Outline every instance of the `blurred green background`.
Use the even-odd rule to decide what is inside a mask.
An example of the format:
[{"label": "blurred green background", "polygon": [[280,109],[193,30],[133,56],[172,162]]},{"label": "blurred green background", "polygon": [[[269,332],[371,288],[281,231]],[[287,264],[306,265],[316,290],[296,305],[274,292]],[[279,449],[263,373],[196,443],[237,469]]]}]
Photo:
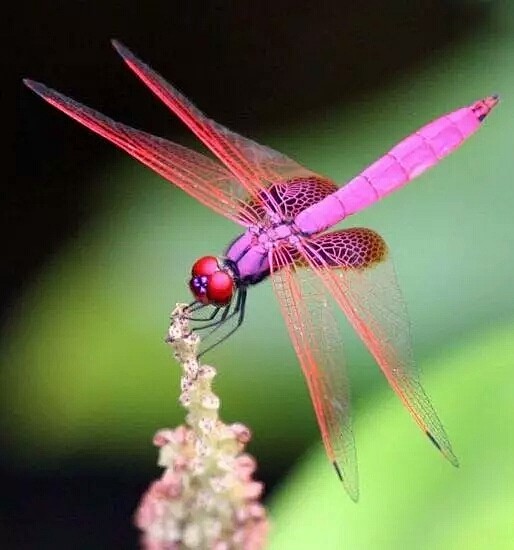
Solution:
[{"label": "blurred green background", "polygon": [[[147,11],[136,32],[116,11],[97,14],[101,25],[93,38],[83,22],[73,46],[77,61],[57,47],[72,35],[69,28],[39,52],[32,38],[21,54],[20,70],[133,125],[164,134],[190,146],[199,147],[123,68],[111,51],[106,38],[115,33],[147,61],[220,122],[273,147],[342,184],[404,136],[435,117],[497,91],[504,100],[476,136],[451,157],[410,186],[343,224],[368,226],[380,232],[390,245],[411,317],[415,353],[425,373],[424,381],[463,465],[456,471],[441,459],[418,430],[344,320],[347,361],[352,382],[356,439],[360,469],[361,501],[356,506],[346,497],[323,453],[307,392],[268,282],[251,289],[245,328],[207,357],[220,371],[216,386],[225,420],[248,423],[255,436],[250,448],[271,491],[272,548],[425,548],[429,549],[514,548],[514,300],[511,293],[514,268],[513,216],[514,12],[507,2],[425,2],[420,9],[393,1],[386,15],[373,1],[366,10],[341,3],[319,13],[282,2],[271,13],[230,4],[217,11],[177,13],[172,27],[186,37],[189,29],[205,30],[201,44],[215,43],[215,52],[195,52],[193,32],[191,51],[160,31],[145,39],[158,12]],[[176,302],[190,300],[186,283],[191,264],[199,255],[221,253],[238,229],[107,145],[20,89],[23,158],[19,155],[18,174],[47,184],[47,191],[21,187],[15,211],[26,216],[40,199],[41,224],[10,233],[14,250],[0,344],[0,367],[2,466],[6,479],[0,531],[12,547],[66,547],[65,541],[77,536],[76,548],[137,546],[130,516],[145,485],[158,474],[151,437],[158,428],[179,424],[184,416],[177,403],[179,371],[163,341],[169,312]],[[88,45],[96,56],[111,58],[101,69],[88,62]],[[34,29],[48,12],[34,6]],[[20,250],[21,233],[29,244]],[[69,26],[72,15],[59,14]]]}]

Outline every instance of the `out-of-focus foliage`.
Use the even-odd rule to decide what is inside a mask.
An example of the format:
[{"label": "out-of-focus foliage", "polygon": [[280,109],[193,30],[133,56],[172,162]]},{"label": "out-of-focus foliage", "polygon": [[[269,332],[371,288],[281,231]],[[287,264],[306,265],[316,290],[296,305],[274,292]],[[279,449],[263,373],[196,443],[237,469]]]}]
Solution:
[{"label": "out-of-focus foliage", "polygon": [[[513,549],[514,471],[512,460],[514,453],[514,410],[512,398],[514,394],[514,324],[469,337],[465,342],[426,365],[432,372],[427,381],[445,414],[453,419],[449,429],[462,465],[457,471],[437,455],[423,436],[414,437],[414,423],[399,418],[398,408],[390,396],[379,399],[368,409],[366,417],[358,423],[357,438],[360,454],[361,500],[356,506],[347,497],[320,448],[283,485],[272,507],[275,526],[270,549],[298,550],[315,548],[365,550],[373,548],[384,550],[401,548],[466,550],[470,548],[504,550]],[[453,383],[447,383],[450,372]]]},{"label": "out-of-focus foliage", "polygon": [[[427,387],[464,461],[463,473],[451,471],[417,435],[405,412],[385,401],[386,384],[347,328],[347,354],[354,391],[364,499],[358,508],[349,507],[333,480],[333,474],[319,458],[286,486],[307,506],[297,510],[303,526],[312,523],[312,533],[340,536],[365,548],[367,539],[384,549],[398,540],[418,549],[420,532],[428,541],[436,523],[448,545],[493,533],[499,514],[514,516],[514,505],[506,492],[505,454],[513,451],[512,442],[504,437],[509,412],[506,332],[484,337],[491,322],[499,327],[513,318],[512,280],[514,271],[513,209],[514,205],[514,28],[506,15],[498,20],[495,32],[476,36],[473,42],[448,53],[418,73],[399,75],[395,86],[343,106],[335,106],[266,136],[253,136],[342,183],[411,131],[438,115],[497,91],[504,100],[469,143],[417,182],[344,224],[369,226],[379,231],[390,244],[413,323],[416,356],[423,358],[437,352],[440,360],[427,364]],[[99,175],[106,190],[100,215],[69,240],[68,246],[52,259],[28,288],[10,322],[1,344],[1,429],[10,438],[12,459],[34,468],[83,454],[96,455],[102,463],[142,454],[152,461],[150,438],[157,428],[178,423],[183,414],[176,404],[179,374],[163,341],[169,312],[175,302],[189,300],[186,282],[192,261],[204,253],[220,253],[238,230],[120,153],[119,166]],[[308,397],[268,282],[250,291],[247,320],[242,331],[207,358],[221,368],[217,391],[223,398],[223,417],[248,423],[256,433],[252,450],[262,463],[289,461],[307,441],[319,438]],[[282,523],[292,516],[287,495],[277,505],[279,536],[283,536]],[[466,352],[451,349],[468,339],[469,365],[462,365]],[[332,515],[315,514],[319,498]]]}]

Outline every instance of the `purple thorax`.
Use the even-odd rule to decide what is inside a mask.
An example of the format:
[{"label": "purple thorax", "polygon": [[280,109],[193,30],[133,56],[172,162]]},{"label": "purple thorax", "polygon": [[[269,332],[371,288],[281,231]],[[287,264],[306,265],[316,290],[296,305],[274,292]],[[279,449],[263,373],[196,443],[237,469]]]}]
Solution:
[{"label": "purple thorax", "polygon": [[273,185],[266,191],[273,199],[274,204],[278,204],[280,211],[278,215],[272,212],[271,204],[267,205],[257,205],[250,202],[249,205],[262,221],[258,224],[252,226],[230,244],[225,254],[227,258],[234,262],[238,269],[240,278],[248,284],[255,284],[269,275],[270,269],[268,257],[269,250],[281,243],[294,245],[295,234],[303,233],[303,229],[293,223],[297,215],[305,209],[332,194],[337,188],[335,184],[329,180],[315,176],[303,178],[297,178]]}]

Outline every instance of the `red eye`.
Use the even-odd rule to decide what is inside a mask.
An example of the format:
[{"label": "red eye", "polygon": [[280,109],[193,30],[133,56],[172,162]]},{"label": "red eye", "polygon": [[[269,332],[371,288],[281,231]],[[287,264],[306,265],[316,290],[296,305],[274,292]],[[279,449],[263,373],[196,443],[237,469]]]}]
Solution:
[{"label": "red eye", "polygon": [[217,271],[208,277],[207,286],[207,296],[210,303],[219,306],[224,306],[229,304],[233,295],[234,285],[234,281],[231,275],[225,271]]},{"label": "red eye", "polygon": [[234,281],[231,273],[225,271],[217,258],[212,256],[206,256],[197,260],[192,267],[192,277],[189,284],[191,290],[196,299],[204,304],[210,304],[221,307],[228,305],[231,301],[234,289]]},{"label": "red eye", "polygon": [[217,258],[212,256],[206,256],[199,259],[193,264],[192,271],[192,277],[201,276],[207,276],[219,271],[220,267]]}]

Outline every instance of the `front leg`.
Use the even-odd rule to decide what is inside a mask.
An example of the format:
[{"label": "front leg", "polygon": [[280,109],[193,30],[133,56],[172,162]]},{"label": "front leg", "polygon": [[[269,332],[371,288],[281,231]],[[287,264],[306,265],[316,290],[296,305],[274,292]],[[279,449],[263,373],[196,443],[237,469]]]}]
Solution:
[{"label": "front leg", "polygon": [[194,312],[199,311],[203,309],[210,304],[204,304],[200,302],[196,301],[189,304],[185,310],[187,314],[186,316],[189,321],[201,322],[205,322],[212,321],[216,317],[219,312],[221,308],[214,306],[214,309],[211,314],[207,317],[202,317],[200,318],[191,316],[189,312]]},{"label": "front leg", "polygon": [[215,327],[212,331],[207,334],[206,338],[210,336],[229,320],[237,315],[238,317],[236,325],[230,331],[208,347],[197,356],[200,357],[220,344],[235,332],[242,324],[244,320],[245,312],[247,290],[244,287],[239,289],[234,310],[231,314],[226,316],[218,321]]}]

